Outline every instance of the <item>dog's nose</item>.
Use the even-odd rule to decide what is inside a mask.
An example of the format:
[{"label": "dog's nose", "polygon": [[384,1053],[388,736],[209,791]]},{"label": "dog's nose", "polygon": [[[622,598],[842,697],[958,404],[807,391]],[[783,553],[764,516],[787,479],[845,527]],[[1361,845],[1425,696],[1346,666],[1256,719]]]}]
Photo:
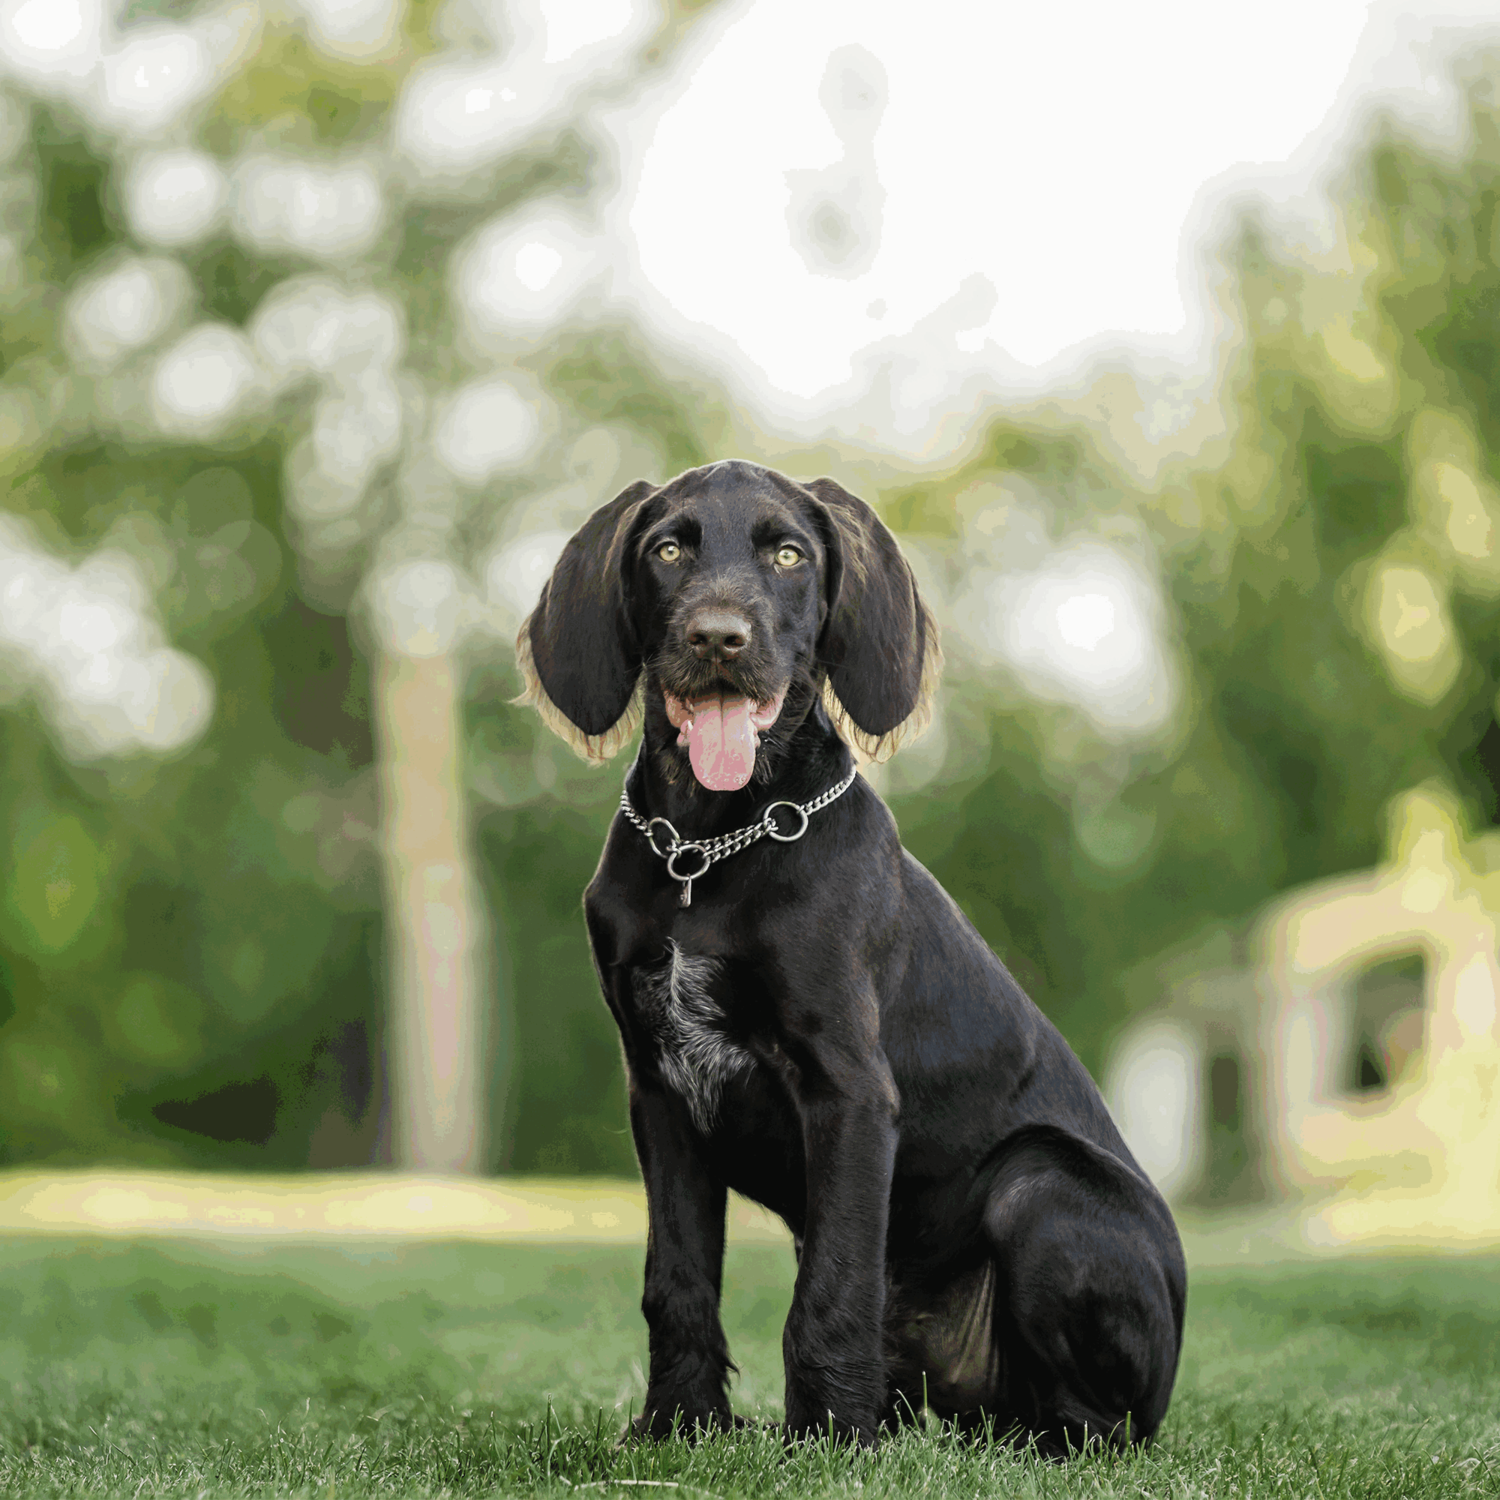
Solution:
[{"label": "dog's nose", "polygon": [[741,616],[729,611],[701,611],[693,616],[688,627],[688,641],[698,659],[723,662],[732,661],[739,655],[750,639],[751,629],[749,622]]}]

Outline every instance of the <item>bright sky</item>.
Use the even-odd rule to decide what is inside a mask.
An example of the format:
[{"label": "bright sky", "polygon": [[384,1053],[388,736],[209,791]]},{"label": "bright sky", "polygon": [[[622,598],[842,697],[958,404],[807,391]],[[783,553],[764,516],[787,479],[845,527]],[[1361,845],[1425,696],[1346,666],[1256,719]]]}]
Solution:
[{"label": "bright sky", "polygon": [[[873,444],[922,452],[975,383],[999,395],[1063,388],[1105,352],[1173,362],[1192,380],[1212,367],[1205,253],[1248,195],[1317,236],[1324,184],[1379,101],[1436,139],[1455,139],[1462,116],[1446,60],[1500,39],[1498,0],[1264,0],[1257,6],[1154,0],[1128,7],[1096,0],[935,0],[916,15],[909,0],[734,0],[711,13],[661,79],[602,117],[619,144],[621,178],[602,227],[554,198],[501,214],[464,248],[453,266],[455,296],[473,341],[535,337],[615,296],[634,304],[658,333],[729,376],[775,428],[859,427]],[[146,399],[157,427],[187,437],[213,437],[250,401],[304,377],[317,381],[311,435],[291,455],[289,497],[308,557],[339,557],[359,534],[359,500],[374,471],[409,441],[395,380],[403,349],[401,310],[373,294],[345,295],[336,274],[379,237],[399,173],[455,181],[561,122],[655,31],[660,0],[468,0],[495,45],[446,49],[416,70],[401,94],[388,156],[299,157],[266,149],[224,163],[190,147],[192,112],[257,44],[260,10],[250,4],[124,24],[116,0],[0,0],[0,69],[34,92],[68,97],[122,144],[124,209],[139,241],[155,250],[101,266],[70,288],[66,327],[75,358],[102,371],[161,341]],[[17,531],[0,535],[0,643],[25,656],[85,754],[136,744],[178,745],[206,723],[211,686],[168,651],[123,562],[72,569]],[[1146,732],[1172,712],[1173,681],[1156,639],[1151,591],[1121,559],[1065,545],[1051,561],[974,577],[972,639],[1006,656],[1040,696],[1079,698],[1110,732]],[[434,398],[433,454],[453,477],[471,487],[527,460],[546,426],[537,397],[501,371]],[[293,252],[334,272],[296,280],[266,299],[249,330],[176,324],[190,291],[175,250],[226,230],[254,252]],[[458,607],[450,563],[428,558],[375,592],[407,610],[403,649],[447,649]],[[400,0],[293,0],[322,48],[353,58],[376,53],[396,22]],[[533,598],[540,578],[506,552],[498,575]],[[0,158],[23,141],[19,109],[0,118]]]},{"label": "bright sky", "polygon": [[[1037,388],[1069,375],[1090,351],[1124,344],[1194,363],[1208,343],[1197,249],[1227,202],[1252,190],[1316,218],[1316,188],[1376,92],[1394,98],[1403,115],[1450,133],[1457,110],[1440,57],[1454,49],[1451,29],[1500,26],[1495,0],[1443,0],[1433,6],[1350,0],[1264,0],[1255,6],[1164,0],[1133,6],[1090,0],[1051,4],[949,0],[923,7],[920,25],[908,0],[753,0],[709,19],[669,79],[615,121],[625,160],[617,219],[638,260],[640,302],[687,346],[735,367],[750,393],[791,417],[847,401],[860,350],[906,335],[941,308],[936,324],[917,336],[925,357],[988,373],[1001,389]],[[808,218],[829,197],[862,217],[873,238],[840,265],[806,252]]]}]

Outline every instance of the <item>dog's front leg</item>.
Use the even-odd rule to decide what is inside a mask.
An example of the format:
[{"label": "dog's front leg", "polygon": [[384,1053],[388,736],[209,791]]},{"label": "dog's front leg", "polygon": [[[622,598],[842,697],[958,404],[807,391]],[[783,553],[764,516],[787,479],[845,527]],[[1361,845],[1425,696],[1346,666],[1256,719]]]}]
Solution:
[{"label": "dog's front leg", "polygon": [[827,1434],[869,1445],[876,1440],[878,1413],[887,1395],[882,1338],[886,1281],[885,1250],[891,1179],[896,1147],[896,1093],[884,1056],[877,1053],[854,1066],[804,1066],[799,1094],[807,1172],[807,1211],[794,1298],[784,1332],[786,1423],[793,1436]]},{"label": "dog's front leg", "polygon": [[631,1122],[648,1197],[649,1227],[642,1309],[649,1327],[650,1368],[646,1404],[635,1430],[658,1438],[671,1435],[675,1418],[679,1431],[690,1436],[696,1426],[731,1426],[726,1376],[732,1366],[719,1315],[727,1187],[709,1171],[681,1099],[632,1077],[630,1093]]}]

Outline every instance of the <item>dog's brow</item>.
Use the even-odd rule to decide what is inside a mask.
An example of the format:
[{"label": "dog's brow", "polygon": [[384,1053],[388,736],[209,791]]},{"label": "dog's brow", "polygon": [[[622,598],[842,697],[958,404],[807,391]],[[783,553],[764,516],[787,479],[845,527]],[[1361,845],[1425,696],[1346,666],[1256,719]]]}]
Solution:
[{"label": "dog's brow", "polygon": [[699,546],[702,540],[702,526],[698,517],[691,511],[683,509],[668,514],[658,519],[645,534],[643,544],[647,551],[666,540],[673,539],[690,546]]},{"label": "dog's brow", "polygon": [[809,549],[811,545],[804,528],[794,515],[778,512],[757,518],[751,525],[750,538],[756,547],[765,547],[789,539]]}]

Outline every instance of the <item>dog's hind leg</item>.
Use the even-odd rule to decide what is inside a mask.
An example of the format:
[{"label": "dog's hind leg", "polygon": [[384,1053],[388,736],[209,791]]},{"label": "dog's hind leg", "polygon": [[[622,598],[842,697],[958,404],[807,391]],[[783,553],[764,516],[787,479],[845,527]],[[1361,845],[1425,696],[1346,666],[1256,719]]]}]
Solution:
[{"label": "dog's hind leg", "polygon": [[985,1257],[939,1286],[893,1283],[887,1293],[886,1354],[888,1390],[882,1420],[891,1428],[919,1421],[924,1408],[946,1420],[960,1420],[965,1414],[991,1408],[999,1388],[995,1330],[997,1273],[992,1259]]},{"label": "dog's hind leg", "polygon": [[986,1408],[1002,1428],[1017,1422],[1043,1453],[1059,1457],[1096,1439],[1118,1448],[1150,1441],[1167,1410],[1180,1348],[1186,1281],[1180,1242],[1165,1205],[1150,1184],[1113,1154],[1052,1126],[1029,1126],[1006,1141],[997,1154],[982,1217],[997,1271],[995,1330],[999,1367],[998,1391]]}]

